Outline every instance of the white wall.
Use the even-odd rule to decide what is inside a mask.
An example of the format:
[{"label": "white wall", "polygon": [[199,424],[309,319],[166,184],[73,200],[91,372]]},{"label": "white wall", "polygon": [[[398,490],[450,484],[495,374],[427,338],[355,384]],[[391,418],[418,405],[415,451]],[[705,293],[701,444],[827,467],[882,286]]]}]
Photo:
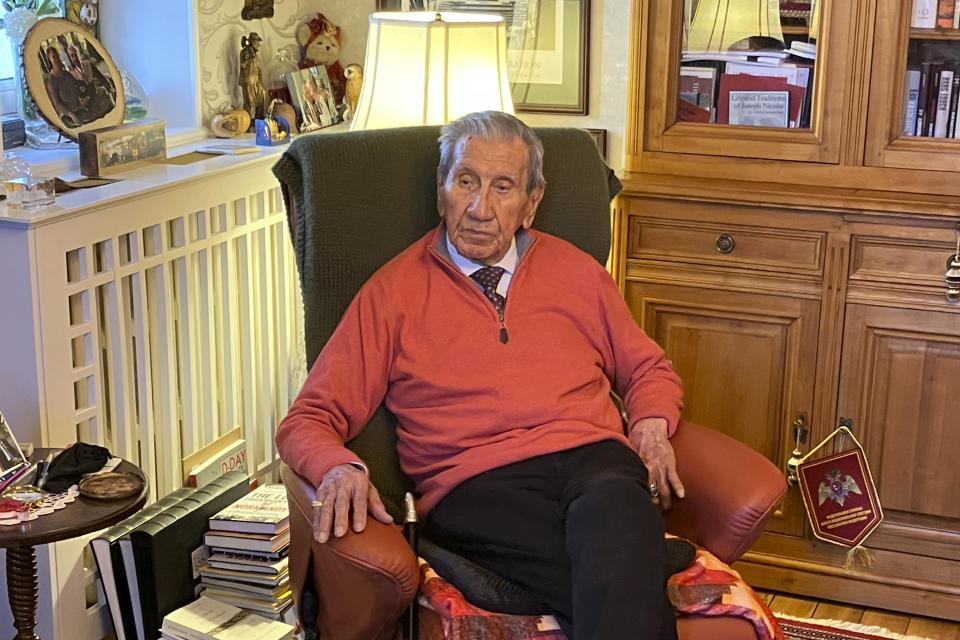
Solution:
[{"label": "white wall", "polygon": [[[294,33],[298,25],[319,11],[342,28],[343,40],[341,63],[363,62],[365,47],[368,14],[375,10],[375,0],[277,0],[274,19],[244,22],[239,17],[242,0],[196,0],[199,38],[198,58],[201,92],[201,122],[206,125],[210,117],[230,104],[238,104],[239,96],[236,83],[240,36],[255,29],[265,39],[261,51],[265,67],[278,47],[297,47]],[[630,0],[591,0],[589,115],[585,116],[542,114],[519,114],[523,120],[534,126],[569,126],[608,129],[608,161],[617,171],[623,168],[627,72],[628,68]],[[132,0],[109,0],[113,2],[128,2]]]}]

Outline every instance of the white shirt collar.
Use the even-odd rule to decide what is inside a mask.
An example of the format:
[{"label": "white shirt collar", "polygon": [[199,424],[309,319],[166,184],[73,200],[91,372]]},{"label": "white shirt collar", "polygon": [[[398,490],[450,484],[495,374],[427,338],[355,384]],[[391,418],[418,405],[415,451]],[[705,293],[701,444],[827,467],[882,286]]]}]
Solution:
[{"label": "white shirt collar", "polygon": [[[449,255],[454,264],[461,270],[461,272],[468,276],[486,265],[475,262],[465,257],[459,253],[454,245],[450,240],[446,230],[444,230],[444,237]],[[511,244],[503,258],[492,266],[498,266],[504,269],[506,273],[512,276],[516,268],[518,260],[518,255],[516,239],[515,237],[511,239]]]}]

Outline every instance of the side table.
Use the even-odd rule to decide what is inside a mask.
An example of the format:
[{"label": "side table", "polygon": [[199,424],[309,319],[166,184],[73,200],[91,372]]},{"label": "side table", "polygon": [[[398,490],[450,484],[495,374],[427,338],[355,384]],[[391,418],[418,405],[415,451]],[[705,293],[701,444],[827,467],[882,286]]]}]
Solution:
[{"label": "side table", "polygon": [[[0,548],[6,549],[6,571],[8,596],[17,634],[14,640],[40,640],[34,631],[38,598],[38,582],[35,546],[64,540],[102,529],[116,523],[137,512],[146,502],[148,486],[145,478],[144,487],[140,492],[126,498],[111,500],[98,500],[80,496],[65,508],[18,525],[0,526]],[[136,465],[124,460],[115,470],[145,476]],[[48,452],[41,449],[35,452],[34,459],[43,459]]]}]

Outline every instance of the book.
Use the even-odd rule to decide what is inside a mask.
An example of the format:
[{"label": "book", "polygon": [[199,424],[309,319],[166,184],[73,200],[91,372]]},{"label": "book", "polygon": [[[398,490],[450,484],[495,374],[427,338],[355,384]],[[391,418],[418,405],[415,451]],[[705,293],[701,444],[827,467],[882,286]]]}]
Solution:
[{"label": "book", "polygon": [[268,552],[276,552],[281,548],[289,544],[290,535],[288,528],[272,536],[266,535],[241,533],[237,532],[212,532],[204,534],[204,541],[206,545],[211,547]]},{"label": "book", "polygon": [[225,474],[133,529],[121,543],[125,564],[128,556],[132,556],[139,591],[131,594],[131,599],[139,599],[140,618],[136,619],[138,640],[154,639],[163,616],[193,600],[199,577],[198,568],[205,558],[203,535],[206,530],[209,517],[238,499],[249,491],[249,479],[245,473],[235,471]]},{"label": "book", "polygon": [[[189,486],[175,491],[107,530],[88,543],[94,556],[104,594],[113,623],[117,640],[131,640],[137,637],[128,582],[119,541],[132,530],[167,508],[193,493],[194,489]],[[135,587],[134,592],[139,588]]]},{"label": "book", "polygon": [[922,61],[921,66],[920,84],[919,85],[916,118],[915,135],[920,136],[926,136],[928,117],[927,107],[930,90],[931,77],[933,70],[931,61]]},{"label": "book", "polygon": [[276,551],[242,550],[238,549],[214,546],[210,548],[210,553],[222,556],[226,558],[245,560],[253,562],[273,562],[288,557],[289,546],[282,547]]},{"label": "book", "polygon": [[272,587],[282,584],[288,581],[289,577],[286,570],[282,571],[275,575],[266,574],[243,570],[234,570],[218,568],[206,564],[200,568],[200,574],[203,579],[209,578],[231,580],[245,581],[253,584],[266,585]]},{"label": "book", "polygon": [[917,113],[921,74],[920,69],[907,69],[906,74],[904,97],[904,108],[903,135],[912,136],[916,135]]},{"label": "book", "polygon": [[936,116],[934,130],[934,137],[947,137],[947,133],[950,117],[949,109],[953,84],[954,74],[953,70],[947,69],[943,69],[940,73],[939,86],[936,110]]},{"label": "book", "polygon": [[937,106],[939,95],[939,89],[940,75],[942,68],[942,62],[933,62],[930,68],[930,75],[928,83],[928,91],[927,102],[925,106],[925,112],[926,116],[924,128],[924,136],[933,137],[935,129]]},{"label": "book", "polygon": [[261,486],[210,518],[209,525],[211,530],[269,534],[274,534],[289,526],[289,512],[285,486],[281,484],[267,484]]},{"label": "book", "polygon": [[289,599],[291,590],[289,578],[274,586],[229,579],[224,579],[204,576],[202,583],[205,588],[214,587],[229,591],[234,591],[240,594],[245,594],[249,597],[256,597],[268,601],[276,601],[284,605],[283,599]]},{"label": "book", "polygon": [[947,138],[957,138],[957,129],[956,125],[958,104],[960,96],[960,68],[954,70],[953,83],[950,104],[948,108],[950,117],[948,125]]},{"label": "book", "polygon": [[938,5],[936,26],[945,29],[950,29],[954,28],[954,15],[956,7],[956,3],[955,0],[939,0]]},{"label": "book", "polygon": [[937,18],[938,0],[913,0],[913,8],[911,16],[911,27],[916,28],[935,28],[937,23]]},{"label": "book", "polygon": [[[700,109],[686,112],[678,104],[678,118],[682,121],[696,121],[709,122],[715,119],[715,104],[717,69],[713,67],[689,66],[681,66],[679,81],[679,97],[696,106]],[[700,111],[704,110],[705,114]]]},{"label": "book", "polygon": [[[183,459],[183,466],[185,474],[184,483],[196,487],[201,487],[216,478],[230,471],[241,471],[248,474],[246,444],[239,426]],[[224,142],[223,147],[230,146]],[[235,151],[232,153],[242,153],[242,151]],[[253,145],[255,151],[259,148]]]},{"label": "book", "polygon": [[282,601],[268,600],[256,597],[251,594],[243,594],[235,591],[213,587],[205,587],[202,593],[203,597],[209,597],[228,604],[251,611],[268,618],[275,619],[281,619],[283,613],[292,606],[292,593]]},{"label": "book", "polygon": [[[785,105],[787,112],[787,123],[796,123],[799,118],[804,88],[789,84],[786,78],[780,77],[757,76],[746,74],[722,74],[720,81],[720,97],[717,107],[717,123],[730,124],[731,92],[738,92],[737,100],[738,122],[744,122],[744,118],[751,117],[749,113],[751,106],[763,101],[763,93],[769,94],[771,104]],[[757,123],[757,117],[763,118],[763,114],[759,113],[750,120]],[[761,125],[763,126],[787,126],[779,125]],[[747,95],[743,92],[754,94],[753,96]],[[781,117],[777,122],[783,122]]]},{"label": "book", "polygon": [[268,619],[253,613],[202,595],[196,600],[172,611],[164,616],[160,629],[163,634],[184,640],[283,640],[293,636],[294,626],[282,622]]},{"label": "book", "polygon": [[212,555],[208,560],[208,565],[215,568],[239,571],[250,571],[258,573],[273,574],[279,574],[287,570],[288,566],[288,558],[285,557],[275,561],[265,561],[258,559],[254,560],[242,559],[233,559],[227,558],[224,554],[218,553]]}]

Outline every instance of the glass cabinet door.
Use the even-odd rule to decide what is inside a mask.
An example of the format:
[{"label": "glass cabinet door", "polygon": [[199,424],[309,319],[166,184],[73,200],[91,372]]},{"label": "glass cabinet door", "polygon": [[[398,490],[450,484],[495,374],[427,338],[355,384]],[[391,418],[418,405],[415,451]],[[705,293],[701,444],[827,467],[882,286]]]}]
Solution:
[{"label": "glass cabinet door", "polygon": [[870,166],[955,171],[960,171],[960,129],[956,126],[960,89],[960,2],[878,0],[874,39],[874,58],[868,105],[868,120],[865,163]]},{"label": "glass cabinet door", "polygon": [[637,53],[636,131],[634,153],[659,152],[839,163],[841,120],[849,88],[853,43],[851,30],[854,0],[680,0],[666,1],[642,0]]}]

